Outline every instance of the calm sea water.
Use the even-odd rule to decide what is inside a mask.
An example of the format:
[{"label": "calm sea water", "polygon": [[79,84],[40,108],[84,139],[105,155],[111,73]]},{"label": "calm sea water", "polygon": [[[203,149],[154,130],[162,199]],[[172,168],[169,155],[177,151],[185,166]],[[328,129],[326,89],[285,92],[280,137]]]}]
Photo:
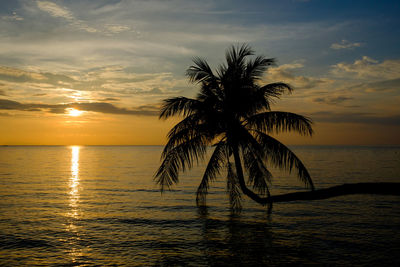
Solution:
[{"label": "calm sea water", "polygon": [[[239,215],[232,215],[228,207],[228,199],[225,192],[226,184],[223,178],[216,180],[208,196],[208,209],[200,211],[195,206],[195,192],[204,167],[200,166],[182,175],[180,183],[170,192],[161,195],[152,179],[157,168],[162,147],[154,146],[86,146],[82,147],[44,146],[10,146],[0,148],[0,266],[33,266],[37,265],[64,266],[85,266],[186,265],[193,266],[216,265],[345,265],[400,265],[400,198],[393,196],[346,196],[325,200],[275,204],[271,215],[267,215],[264,208],[248,200],[243,203],[243,212]],[[308,167],[317,189],[344,183],[361,182],[400,182],[400,147],[302,147],[291,147]],[[294,176],[276,171],[272,195],[304,189]]]}]

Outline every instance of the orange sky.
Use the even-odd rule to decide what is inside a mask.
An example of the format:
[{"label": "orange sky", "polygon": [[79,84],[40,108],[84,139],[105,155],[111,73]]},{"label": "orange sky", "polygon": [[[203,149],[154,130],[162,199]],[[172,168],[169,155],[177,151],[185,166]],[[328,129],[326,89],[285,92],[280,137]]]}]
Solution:
[{"label": "orange sky", "polygon": [[[0,144],[7,145],[163,145],[166,141],[166,134],[177,120],[165,121],[159,121],[157,117],[149,116],[107,115],[87,114],[76,117],[66,115],[30,116],[22,116],[18,118],[5,116],[0,117],[0,123],[4,129],[0,135]],[[315,133],[313,137],[305,137],[294,134],[280,134],[275,137],[286,144],[293,144],[322,145],[326,144],[365,145],[371,144],[380,145],[400,144],[398,136],[400,131],[400,126],[386,126],[382,134],[382,126],[348,123],[317,123],[314,126]],[[385,138],[381,139],[384,134]]]}]

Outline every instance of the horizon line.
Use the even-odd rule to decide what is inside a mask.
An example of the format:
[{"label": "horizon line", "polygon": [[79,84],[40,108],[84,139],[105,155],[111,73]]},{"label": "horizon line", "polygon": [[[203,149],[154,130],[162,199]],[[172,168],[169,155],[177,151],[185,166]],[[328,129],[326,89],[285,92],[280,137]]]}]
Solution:
[{"label": "horizon line", "polygon": [[[0,144],[0,148],[1,147],[32,146],[62,146],[67,147],[82,146],[80,147],[89,146],[166,146],[164,145],[156,144],[152,145],[146,144],[93,144],[70,144],[66,145],[60,144]],[[350,146],[365,147],[369,146],[382,147],[400,147],[400,144],[288,144],[287,146],[319,146]]]}]

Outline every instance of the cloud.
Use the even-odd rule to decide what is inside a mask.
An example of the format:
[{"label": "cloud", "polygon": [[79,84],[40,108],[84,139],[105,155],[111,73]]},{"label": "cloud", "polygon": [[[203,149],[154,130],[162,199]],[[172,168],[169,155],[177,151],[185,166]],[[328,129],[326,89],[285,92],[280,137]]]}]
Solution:
[{"label": "cloud", "polygon": [[[52,2],[46,1],[36,1],[37,5],[39,9],[47,13],[53,17],[62,18],[68,21],[70,25],[80,30],[85,31],[91,33],[103,33],[109,35],[116,34],[132,30],[130,26],[115,23],[111,24],[106,24],[102,27],[95,27],[89,26],[86,22],[75,17],[72,11],[65,7],[60,6]],[[139,35],[141,32],[132,31]]]},{"label": "cloud", "polygon": [[[165,1],[70,1],[36,0],[38,1],[19,1],[21,5],[20,9],[25,18],[25,27],[8,26],[6,33],[0,41],[0,50],[6,58],[2,64],[12,66],[36,66],[46,71],[68,72],[72,69],[85,71],[96,66],[105,66],[111,63],[143,70],[147,72],[171,72],[183,78],[185,67],[189,64],[190,58],[196,55],[205,55],[217,64],[226,47],[230,44],[240,42],[249,42],[260,52],[265,52],[266,46],[273,55],[279,55],[286,46],[296,39],[303,40],[338,30],[335,26],[327,26],[320,23],[288,22],[280,22],[268,24],[258,23],[242,23],[233,17],[249,16],[239,3],[228,7],[230,15],[217,15],[216,12],[226,12],[227,5],[212,1],[200,2],[179,0]],[[255,9],[254,12],[264,13],[268,11]],[[118,34],[118,38],[112,38]]]},{"label": "cloud", "polygon": [[32,107],[28,105],[24,105],[16,101],[9,100],[5,99],[0,99],[0,109],[9,110],[31,110]]},{"label": "cloud", "polygon": [[310,115],[315,121],[319,122],[342,123],[358,123],[362,124],[383,125],[400,125],[400,114],[394,115],[378,116],[374,114],[366,113],[338,113],[326,111],[322,112],[317,112]]},{"label": "cloud", "polygon": [[0,67],[0,80],[4,80],[18,82],[23,82],[36,80],[37,81],[41,81],[46,79],[46,77],[39,73],[30,72],[19,69],[1,66]]},{"label": "cloud", "polygon": [[290,64],[284,64],[280,66],[276,67],[269,68],[267,72],[267,78],[268,82],[276,82],[281,81],[290,84],[296,88],[303,89],[309,89],[325,83],[330,82],[330,80],[321,78],[308,77],[300,75],[295,75],[294,70],[303,68],[305,66],[301,63],[292,63]]},{"label": "cloud", "polygon": [[[124,68],[117,66],[95,69],[88,72],[82,72],[77,75],[73,74],[69,75],[45,72],[36,72],[7,67],[0,66],[0,90],[4,89],[13,90],[14,93],[21,93],[30,91],[32,96],[46,96],[51,97],[55,95],[65,94],[77,100],[83,100],[82,95],[90,100],[99,99],[95,94],[103,92],[109,93],[108,97],[114,97],[119,96],[132,97],[141,95],[155,98],[167,95],[175,94],[181,91],[180,88],[185,88],[185,81],[175,79],[171,73],[129,73]],[[52,93],[50,90],[58,92]]]},{"label": "cloud", "polygon": [[37,6],[42,10],[48,12],[51,16],[56,17],[60,17],[64,18],[68,20],[75,20],[75,18],[72,13],[67,8],[58,6],[58,5],[52,2],[46,1],[37,1]]},{"label": "cloud", "polygon": [[12,11],[12,15],[3,16],[1,17],[3,20],[14,21],[23,21],[24,19],[24,18],[20,16],[14,11],[13,13]]},{"label": "cloud", "polygon": [[396,79],[384,80],[381,81],[375,82],[370,82],[358,84],[353,86],[349,87],[349,90],[361,90],[367,93],[386,92],[398,92],[400,95],[400,78]]},{"label": "cloud", "polygon": [[68,21],[69,21],[70,25],[77,27],[78,29],[86,31],[92,33],[97,32],[98,30],[94,28],[87,25],[84,21],[77,19],[69,9],[65,7],[62,7],[52,2],[46,1],[36,1],[37,5],[39,9],[46,12],[52,16],[62,18]]},{"label": "cloud", "polygon": [[84,111],[88,111],[104,113],[113,114],[131,115],[135,115],[154,116],[159,114],[159,107],[154,105],[147,105],[141,106],[131,109],[121,108],[117,107],[109,103],[100,102],[96,103],[77,103],[69,104],[68,106]]},{"label": "cloud", "polygon": [[131,30],[131,28],[130,27],[126,25],[112,24],[107,24],[104,26],[106,30],[110,33],[119,33]]},{"label": "cloud", "polygon": [[117,101],[121,100],[118,98],[109,97],[105,98],[101,100],[102,102],[107,101]]},{"label": "cloud", "polygon": [[348,49],[352,49],[363,46],[362,45],[362,43],[356,42],[352,43],[344,39],[339,43],[333,43],[330,47],[330,48],[335,50]]},{"label": "cloud", "polygon": [[386,60],[382,62],[373,59],[363,55],[362,59],[356,60],[352,63],[339,63],[332,66],[331,73],[336,76],[340,77],[349,78],[369,79],[380,80],[393,79],[400,78],[400,60]]},{"label": "cloud", "polygon": [[136,107],[129,109],[117,107],[111,103],[101,102],[79,103],[55,104],[29,103],[21,103],[16,101],[5,99],[0,99],[0,110],[8,110],[31,111],[41,111],[46,110],[52,113],[58,114],[62,114],[66,113],[66,108],[74,108],[78,109],[82,111],[88,111],[109,114],[134,115],[150,116],[154,116],[158,115],[159,111],[159,105],[153,105],[149,104]]},{"label": "cloud", "polygon": [[[154,70],[158,72],[170,71],[183,76],[182,66],[186,66],[189,58],[195,55],[205,55],[217,60],[228,44],[240,42],[248,42],[263,49],[267,46],[276,56],[276,47],[280,50],[294,39],[308,39],[312,35],[326,34],[334,28],[318,23],[310,23],[298,22],[294,23],[248,24],[233,18],[247,12],[239,5],[235,4],[230,8],[232,15],[218,16],[214,13],[224,11],[227,6],[214,1],[201,2],[176,0],[167,1],[55,1],[37,0],[39,1],[20,1],[27,26],[10,29],[0,41],[0,50],[7,54],[9,65],[19,66],[13,62],[18,60],[21,64],[39,66],[43,69],[61,71],[80,68],[86,70],[95,66],[103,66],[111,62],[121,65]],[[118,39],[109,37],[119,34]],[[271,11],[253,10],[262,13]]]},{"label": "cloud", "polygon": [[[149,90],[133,89],[130,89],[128,88],[117,92],[125,94],[138,95],[143,95],[156,96],[171,95],[171,92],[167,92],[163,91],[158,88],[154,88]],[[179,91],[175,91],[174,93],[179,93]]]},{"label": "cloud", "polygon": [[346,101],[354,99],[353,97],[339,96],[335,96],[337,97],[318,97],[313,99],[313,101],[319,103],[323,103],[331,105],[337,105],[342,103]]}]

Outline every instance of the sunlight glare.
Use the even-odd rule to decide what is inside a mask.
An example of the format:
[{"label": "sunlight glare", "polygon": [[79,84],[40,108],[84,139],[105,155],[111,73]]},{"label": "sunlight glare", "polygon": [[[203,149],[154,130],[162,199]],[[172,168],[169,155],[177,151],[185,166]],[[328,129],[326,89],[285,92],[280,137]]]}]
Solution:
[{"label": "sunlight glare", "polygon": [[67,108],[66,111],[67,111],[67,115],[75,117],[82,115],[84,111],[81,111],[74,108]]},{"label": "sunlight glare", "polygon": [[70,206],[73,208],[72,213],[73,217],[76,217],[77,213],[77,202],[79,198],[78,188],[79,184],[79,155],[80,147],[78,146],[72,146],[71,149],[71,167],[70,188],[70,193],[69,191],[70,197]]}]

